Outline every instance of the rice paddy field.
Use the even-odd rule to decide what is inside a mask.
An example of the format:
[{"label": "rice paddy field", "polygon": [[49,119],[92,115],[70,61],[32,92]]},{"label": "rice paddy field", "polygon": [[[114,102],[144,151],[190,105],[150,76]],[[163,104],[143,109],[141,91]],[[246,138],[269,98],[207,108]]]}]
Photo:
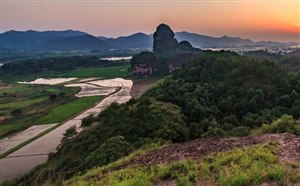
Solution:
[{"label": "rice paddy field", "polygon": [[36,120],[36,123],[41,124],[56,123],[61,122],[73,116],[79,112],[89,107],[102,98],[104,97],[98,96],[92,96],[90,97],[83,97],[77,98],[74,100],[70,102],[60,105],[49,110],[47,114]]},{"label": "rice paddy field", "polygon": [[73,70],[25,74],[13,75],[8,74],[4,75],[0,75],[0,138],[1,138],[17,131],[23,130],[33,125],[55,123],[61,122],[75,115],[81,111],[91,106],[105,97],[103,96],[76,97],[76,94],[82,89],[79,87],[65,87],[63,83],[55,85],[42,85],[27,83],[29,84],[20,84],[16,82],[25,82],[37,80],[37,78],[73,78],[73,81],[69,81],[66,83],[71,83],[74,81],[80,81],[81,79],[99,77],[104,78],[125,77],[129,76],[129,64],[116,66],[91,68],[85,68]]},{"label": "rice paddy field", "polygon": [[55,123],[60,122],[70,117],[94,104],[96,101],[101,99],[101,97],[97,96],[78,98],[74,96],[81,88],[68,88],[61,85],[49,86],[51,85],[41,85],[9,84],[1,82],[0,85],[0,138],[6,135],[26,128],[35,124]]}]

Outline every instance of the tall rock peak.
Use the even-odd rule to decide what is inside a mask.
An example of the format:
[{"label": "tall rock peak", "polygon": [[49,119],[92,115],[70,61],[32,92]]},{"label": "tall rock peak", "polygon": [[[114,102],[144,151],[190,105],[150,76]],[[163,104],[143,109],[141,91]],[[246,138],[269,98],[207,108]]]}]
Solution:
[{"label": "tall rock peak", "polygon": [[178,42],[175,38],[175,35],[171,28],[168,25],[164,24],[160,24],[157,28],[153,36],[154,41],[153,46],[153,52],[158,55],[161,55],[168,54],[175,51],[178,44]]}]

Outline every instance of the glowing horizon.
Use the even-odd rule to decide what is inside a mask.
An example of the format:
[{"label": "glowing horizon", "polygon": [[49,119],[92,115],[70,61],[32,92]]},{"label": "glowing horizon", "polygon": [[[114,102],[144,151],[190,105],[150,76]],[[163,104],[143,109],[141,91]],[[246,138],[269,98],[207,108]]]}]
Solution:
[{"label": "glowing horizon", "polygon": [[277,0],[269,1],[246,1],[226,0],[222,1],[218,0],[212,1],[161,1],[157,0],[147,1],[106,1],[96,0],[83,2],[79,0],[72,1],[66,0],[62,2],[51,0],[43,1],[11,0],[13,1],[1,0],[1,33],[11,30],[35,30],[39,31],[52,30],[65,30],[69,29],[82,31],[97,36],[115,37],[119,36],[128,35],[138,32],[153,33],[157,25],[161,23],[165,23],[171,26],[174,31],[185,31],[217,37],[225,35],[246,38],[256,41],[264,40],[281,41],[295,41],[300,42],[300,0],[282,1]]}]

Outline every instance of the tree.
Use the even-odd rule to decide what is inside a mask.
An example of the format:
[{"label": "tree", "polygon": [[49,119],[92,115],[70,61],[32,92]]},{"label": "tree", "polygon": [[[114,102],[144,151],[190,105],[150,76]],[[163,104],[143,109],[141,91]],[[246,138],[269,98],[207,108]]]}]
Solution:
[{"label": "tree", "polygon": [[63,133],[63,137],[64,135],[63,140],[71,138],[77,135],[78,134],[77,129],[77,128],[75,125],[66,130],[64,134]]},{"label": "tree", "polygon": [[14,109],[11,113],[11,115],[16,116],[14,117],[19,117],[22,113],[22,109]]},{"label": "tree", "polygon": [[57,97],[57,95],[55,94],[51,94],[50,96],[49,94],[49,98],[51,101],[55,101]]},{"label": "tree", "polygon": [[96,118],[92,115],[90,115],[82,119],[81,123],[81,127],[86,127],[93,123],[93,121],[94,123]]},{"label": "tree", "polygon": [[275,120],[270,124],[263,124],[262,127],[259,128],[250,132],[255,135],[259,135],[269,133],[284,133],[286,132],[298,135],[300,135],[300,120],[295,120],[292,116],[288,115],[283,115],[282,117]]},{"label": "tree", "polygon": [[127,142],[123,136],[116,136],[110,138],[104,143],[95,151],[90,155],[87,157],[86,161],[87,161],[89,165],[104,165],[117,160],[124,156],[128,155],[132,150],[132,148],[128,142]]},{"label": "tree", "polygon": [[58,97],[63,98],[65,97],[66,93],[64,92],[60,92],[58,95]]}]

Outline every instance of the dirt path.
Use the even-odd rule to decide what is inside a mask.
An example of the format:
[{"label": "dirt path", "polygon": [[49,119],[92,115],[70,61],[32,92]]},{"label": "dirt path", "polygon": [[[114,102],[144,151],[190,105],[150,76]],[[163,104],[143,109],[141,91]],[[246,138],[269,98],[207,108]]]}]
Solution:
[{"label": "dirt path", "polygon": [[[130,80],[126,80],[119,78],[115,79],[114,78],[114,82],[119,81],[119,85],[121,85],[121,89],[116,93],[111,95],[104,99],[98,104],[94,107],[80,114],[74,118],[64,123],[60,126],[50,132],[16,151],[8,155],[7,157],[0,159],[0,183],[6,180],[10,180],[18,177],[27,173],[34,168],[34,167],[47,161],[48,155],[51,152],[55,152],[60,143],[62,138],[65,131],[72,126],[80,127],[81,119],[91,114],[97,114],[109,105],[114,102],[121,103],[127,102],[131,98],[130,93],[132,83]],[[97,80],[96,84],[101,84],[100,80]],[[107,81],[106,79],[104,84],[109,85]],[[115,83],[111,86],[115,87]]]}]

